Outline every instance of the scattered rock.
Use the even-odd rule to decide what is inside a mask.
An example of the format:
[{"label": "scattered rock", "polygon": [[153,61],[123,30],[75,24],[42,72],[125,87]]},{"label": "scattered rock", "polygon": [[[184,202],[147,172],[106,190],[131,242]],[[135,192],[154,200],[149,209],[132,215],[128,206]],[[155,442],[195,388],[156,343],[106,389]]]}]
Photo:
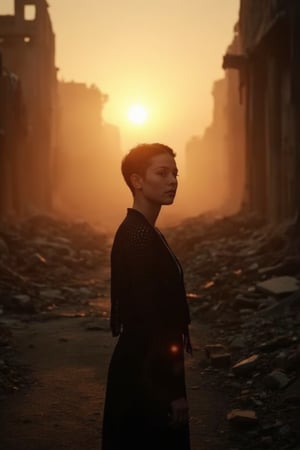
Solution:
[{"label": "scattered rock", "polygon": [[246,376],[250,374],[256,369],[259,358],[259,356],[255,354],[239,362],[232,367],[232,369],[233,373],[237,376]]},{"label": "scattered rock", "polygon": [[240,336],[237,336],[233,338],[230,344],[230,349],[235,350],[240,350],[246,347],[246,341],[244,337]]},{"label": "scattered rock", "polygon": [[290,382],[290,380],[284,372],[280,370],[276,369],[275,370],[270,373],[270,374],[266,376],[265,381],[265,385],[270,388],[273,389],[281,389],[286,387]]},{"label": "scattered rock", "polygon": [[32,298],[31,296],[23,294],[19,294],[11,297],[7,296],[4,302],[4,307],[5,311],[10,312],[14,312],[34,314],[38,312],[38,303],[36,298]]},{"label": "scattered rock", "polygon": [[204,350],[207,357],[207,358],[211,358],[211,354],[217,355],[215,354],[222,354],[227,353],[226,348],[221,344],[210,344],[205,346]]},{"label": "scattered rock", "polygon": [[297,350],[296,350],[288,356],[286,360],[285,359],[284,368],[287,370],[299,370],[300,366],[300,345]]},{"label": "scattered rock", "polygon": [[255,411],[253,410],[247,410],[235,409],[233,410],[227,414],[227,417],[228,421],[234,425],[245,425],[250,426],[257,425],[258,423],[258,419]]},{"label": "scattered rock", "polygon": [[231,354],[229,353],[212,353],[214,352],[210,353],[210,363],[212,367],[219,369],[225,369],[230,367],[231,363]]},{"label": "scattered rock", "polygon": [[300,378],[296,380],[288,386],[284,393],[281,397],[281,401],[286,405],[291,405],[300,406]]},{"label": "scattered rock", "polygon": [[[299,350],[297,346],[299,332],[300,266],[299,261],[300,241],[296,239],[288,246],[288,231],[280,227],[280,232],[265,226],[261,218],[254,214],[240,213],[232,217],[216,218],[211,215],[204,215],[186,221],[175,228],[163,230],[171,246],[183,264],[187,290],[193,321],[200,320],[209,324],[209,340],[220,344],[205,346],[204,356],[195,368],[203,380],[228,390],[234,412],[229,413],[228,420],[232,423],[249,425],[258,423],[255,409],[263,425],[267,422],[273,423],[291,408],[299,408],[297,389],[290,390],[299,381]],[[103,263],[109,264],[106,237],[84,223],[70,224],[44,216],[39,216],[26,220],[23,224],[1,229],[1,236],[6,246],[6,264],[0,265],[0,302],[6,315],[5,302],[19,295],[25,295],[24,304],[32,302],[40,311],[40,315],[55,317],[55,311],[61,311],[62,305],[87,305],[89,299],[102,297],[103,286],[89,276]],[[286,424],[283,419],[280,425],[267,428],[246,429],[245,441],[252,439],[254,448],[267,447],[285,450],[276,439],[290,440]],[[85,323],[87,331],[103,329],[104,323]],[[216,369],[227,369],[233,360],[238,361],[233,370],[226,373]],[[22,312],[21,299],[14,300],[16,311]],[[232,447],[247,449],[247,445],[235,442]],[[1,360],[10,368],[10,362],[1,354]],[[238,373],[243,373],[247,378],[237,378]],[[280,277],[280,282],[275,278],[265,279],[272,276]],[[75,279],[80,272],[81,280]],[[18,385],[12,381],[11,386]]]},{"label": "scattered rock", "polygon": [[257,346],[258,350],[268,352],[283,348],[284,347],[295,344],[296,340],[297,342],[297,337],[295,338],[292,336],[286,335],[282,335],[284,336],[277,336],[269,341],[263,342]]},{"label": "scattered rock", "polygon": [[300,287],[298,279],[292,277],[286,276],[278,277],[267,280],[256,284],[257,289],[272,295],[279,296],[289,294],[297,291]]}]

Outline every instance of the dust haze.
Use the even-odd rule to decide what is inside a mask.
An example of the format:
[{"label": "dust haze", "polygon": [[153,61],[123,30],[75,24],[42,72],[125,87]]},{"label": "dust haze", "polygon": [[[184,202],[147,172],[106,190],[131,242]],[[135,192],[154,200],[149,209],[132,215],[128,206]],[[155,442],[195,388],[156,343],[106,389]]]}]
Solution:
[{"label": "dust haze", "polygon": [[[55,37],[51,19],[51,11],[45,2],[29,5],[24,0],[17,0],[9,10],[0,10],[1,99],[1,128],[6,130],[5,137],[1,135],[1,194],[1,213],[5,216],[20,217],[36,213],[53,213],[66,219],[86,221],[104,230],[113,231],[132,203],[131,195],[122,178],[120,169],[122,157],[130,150],[122,144],[122,131],[116,124],[106,122],[105,109],[110,100],[111,93],[102,92],[101,86],[61,79],[56,63]],[[175,225],[184,219],[208,212],[225,215],[238,211],[243,201],[245,155],[244,146],[243,105],[239,96],[239,81],[236,71],[224,72],[224,78],[212,81],[211,90],[213,109],[211,120],[204,132],[186,137],[186,144],[184,149],[175,146],[180,174],[178,193],[174,205],[164,208],[159,221],[160,226]],[[233,29],[232,50],[238,51],[239,45],[238,37]],[[179,111],[182,105],[179,101],[176,107]],[[154,136],[152,142],[160,140]]]}]

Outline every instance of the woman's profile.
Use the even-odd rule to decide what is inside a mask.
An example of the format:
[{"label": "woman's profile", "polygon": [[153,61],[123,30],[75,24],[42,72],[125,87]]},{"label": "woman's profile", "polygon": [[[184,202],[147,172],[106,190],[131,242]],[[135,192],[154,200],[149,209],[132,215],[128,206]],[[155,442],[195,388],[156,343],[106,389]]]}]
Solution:
[{"label": "woman's profile", "polygon": [[184,350],[191,352],[191,347],[188,328],[190,320],[184,285],[182,269],[179,262],[169,247],[164,237],[155,225],[162,206],[173,204],[177,188],[177,169],[174,151],[169,147],[159,143],[138,145],[129,152],[122,161],[122,174],[133,195],[133,204],[116,232],[111,253],[111,328],[113,336],[118,336],[118,340],[112,356],[108,372],[103,421],[102,442],[102,450],[190,450],[189,419],[184,370]]}]

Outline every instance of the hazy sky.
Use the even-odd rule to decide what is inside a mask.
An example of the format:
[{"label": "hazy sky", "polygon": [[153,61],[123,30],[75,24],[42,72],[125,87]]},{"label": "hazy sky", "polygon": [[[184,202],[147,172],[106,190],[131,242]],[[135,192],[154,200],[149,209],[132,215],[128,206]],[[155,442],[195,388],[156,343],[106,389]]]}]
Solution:
[{"label": "hazy sky", "polygon": [[[213,81],[223,76],[222,57],[233,36],[233,27],[238,17],[239,0],[48,0],[54,31],[56,35],[57,63],[60,78],[95,84],[104,92],[109,95],[109,102],[104,111],[104,119],[120,127],[123,149],[127,148],[139,141],[162,141],[172,146],[180,152],[191,135],[200,134],[210,122],[212,110],[211,90]],[[130,125],[126,117],[127,106],[136,102],[144,104],[149,110],[149,122],[141,127]],[[9,4],[13,0],[0,0],[2,8],[5,3]]]}]

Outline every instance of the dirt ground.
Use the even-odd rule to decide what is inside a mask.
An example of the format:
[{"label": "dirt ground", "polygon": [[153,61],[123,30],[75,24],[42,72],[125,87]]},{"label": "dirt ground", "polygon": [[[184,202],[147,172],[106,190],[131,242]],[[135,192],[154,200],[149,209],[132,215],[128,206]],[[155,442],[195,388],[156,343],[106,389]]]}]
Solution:
[{"label": "dirt ground", "polygon": [[[0,450],[100,450],[102,415],[107,371],[110,357],[116,340],[109,335],[107,318],[101,316],[101,311],[107,310],[109,300],[103,299],[95,309],[100,314],[75,317],[62,313],[46,320],[24,321],[11,318],[11,324],[20,361],[31,370],[33,383],[30,387],[10,395],[3,401],[0,416]],[[226,442],[226,421],[227,403],[225,395],[212,386],[202,385],[199,374],[201,370],[198,365],[199,353],[206,342],[206,331],[204,326],[194,324],[191,330],[195,351],[193,357],[186,356],[186,371],[191,420],[192,450],[222,450],[230,448]]]}]

